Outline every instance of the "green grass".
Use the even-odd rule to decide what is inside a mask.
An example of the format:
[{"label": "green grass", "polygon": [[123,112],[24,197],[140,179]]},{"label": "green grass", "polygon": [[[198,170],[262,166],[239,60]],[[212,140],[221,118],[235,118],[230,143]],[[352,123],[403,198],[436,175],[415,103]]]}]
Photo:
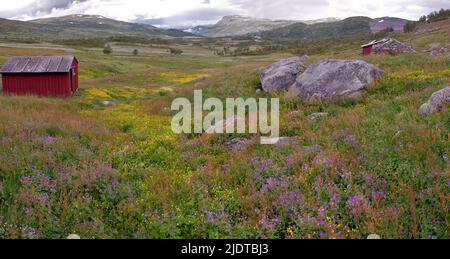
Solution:
[{"label": "green grass", "polygon": [[[63,238],[74,232],[85,238],[364,238],[374,232],[385,238],[449,238],[448,186],[450,117],[448,111],[428,117],[421,117],[417,110],[433,92],[449,84],[450,58],[432,58],[419,54],[400,56],[372,56],[365,59],[383,69],[385,74],[361,101],[326,104],[309,104],[281,96],[281,133],[296,138],[298,145],[283,147],[261,146],[255,136],[245,135],[251,142],[240,150],[232,150],[226,143],[237,136],[174,135],[169,127],[172,113],[169,108],[172,100],[181,96],[192,99],[195,83],[202,83],[205,97],[268,97],[255,91],[259,84],[258,69],[287,54],[275,54],[266,56],[234,57],[147,54],[134,57],[129,53],[117,51],[107,56],[93,50],[79,50],[81,90],[71,99],[20,97],[0,97],[0,238]],[[360,58],[359,51],[350,48],[337,54],[325,53],[312,58],[316,60],[326,57]],[[43,50],[3,48],[0,63],[10,55],[39,53]],[[330,115],[311,124],[306,117],[315,112],[326,112]],[[102,100],[113,100],[116,107],[102,107]],[[203,80],[197,75],[208,75]]]}]

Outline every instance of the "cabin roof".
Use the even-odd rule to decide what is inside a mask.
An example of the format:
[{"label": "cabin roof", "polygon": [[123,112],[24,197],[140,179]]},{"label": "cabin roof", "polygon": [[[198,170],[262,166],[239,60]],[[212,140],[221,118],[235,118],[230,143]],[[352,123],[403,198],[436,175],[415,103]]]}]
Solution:
[{"label": "cabin roof", "polygon": [[46,56],[40,57],[36,56],[34,57],[11,57],[3,67],[0,71],[0,73],[58,73],[69,72],[72,66],[74,60],[77,61],[74,56]]},{"label": "cabin roof", "polygon": [[367,44],[360,46],[363,48],[371,46],[378,44],[381,44],[386,42],[390,39],[384,39],[377,41],[378,40],[374,40]]}]

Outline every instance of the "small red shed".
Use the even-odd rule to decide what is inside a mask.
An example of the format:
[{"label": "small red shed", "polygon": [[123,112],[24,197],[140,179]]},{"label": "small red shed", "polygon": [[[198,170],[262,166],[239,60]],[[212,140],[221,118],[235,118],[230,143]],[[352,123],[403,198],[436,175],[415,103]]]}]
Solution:
[{"label": "small red shed", "polygon": [[59,97],[72,97],[78,88],[78,60],[73,56],[50,56],[46,57],[11,57],[0,71],[2,77],[3,95],[33,95]]},{"label": "small red shed", "polygon": [[378,42],[375,40],[367,44],[361,46],[363,50],[363,55],[370,55],[372,52],[373,45],[374,45]]},{"label": "small red shed", "polygon": [[375,45],[383,44],[384,43],[388,41],[388,39],[383,39],[378,41],[376,40],[375,40],[367,44],[361,46],[363,50],[363,55],[370,55],[372,52]]}]

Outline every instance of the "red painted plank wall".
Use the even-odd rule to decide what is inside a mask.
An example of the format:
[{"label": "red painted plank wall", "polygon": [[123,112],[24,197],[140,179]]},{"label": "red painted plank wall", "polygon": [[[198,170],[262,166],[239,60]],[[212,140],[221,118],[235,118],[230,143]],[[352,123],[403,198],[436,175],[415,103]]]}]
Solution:
[{"label": "red painted plank wall", "polygon": [[370,55],[372,52],[372,46],[366,46],[368,47],[364,47],[363,50],[363,55]]},{"label": "red painted plank wall", "polygon": [[70,78],[69,73],[50,73],[46,74],[4,74],[2,77],[3,87],[3,91],[4,95],[33,95],[44,96],[67,97],[71,97],[73,94],[70,89]]}]

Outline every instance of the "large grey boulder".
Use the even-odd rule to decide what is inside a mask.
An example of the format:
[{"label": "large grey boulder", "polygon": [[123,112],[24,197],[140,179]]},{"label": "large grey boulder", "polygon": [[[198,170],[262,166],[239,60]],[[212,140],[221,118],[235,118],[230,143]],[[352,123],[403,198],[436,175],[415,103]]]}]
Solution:
[{"label": "large grey boulder", "polygon": [[449,103],[450,105],[450,86],[449,86],[445,88],[432,94],[432,95],[428,102],[424,104],[420,107],[419,112],[421,115],[425,116],[442,111]]},{"label": "large grey boulder", "polygon": [[292,96],[299,97],[310,102],[331,102],[339,100],[357,99],[361,98],[364,91],[374,84],[376,80],[382,76],[383,71],[372,65],[363,61],[357,60],[339,60],[327,59],[314,64],[307,68],[305,72],[298,76],[295,83],[290,87],[289,94]]},{"label": "large grey boulder", "polygon": [[261,82],[262,88],[265,92],[284,91],[288,90],[290,86],[294,83],[298,75],[303,72],[306,67],[305,62],[310,58],[306,55],[301,57],[294,57],[282,60],[278,62],[273,64],[266,68],[261,70],[260,75]]}]

